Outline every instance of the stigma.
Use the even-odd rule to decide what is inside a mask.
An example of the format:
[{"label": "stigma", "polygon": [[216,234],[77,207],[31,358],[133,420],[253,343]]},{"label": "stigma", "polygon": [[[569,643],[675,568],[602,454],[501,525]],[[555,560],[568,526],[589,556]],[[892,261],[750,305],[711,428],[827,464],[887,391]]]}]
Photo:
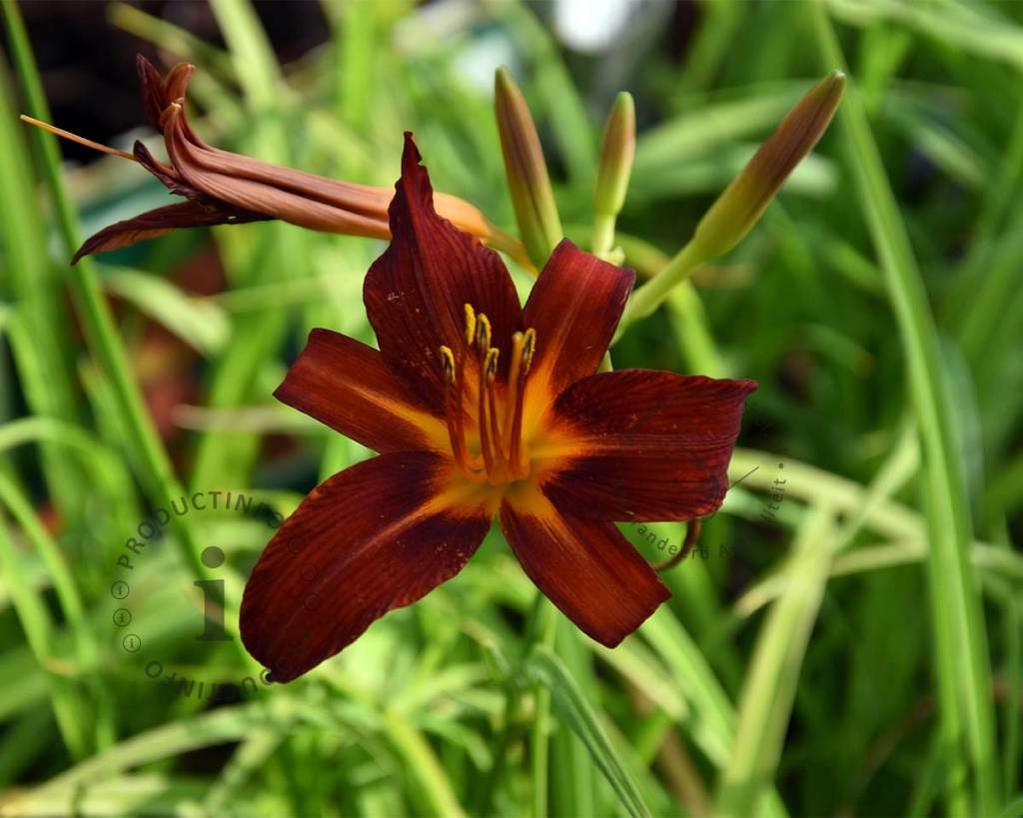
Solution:
[{"label": "stigma", "polygon": [[464,343],[457,354],[448,346],[439,347],[440,360],[446,386],[445,415],[454,459],[470,479],[497,486],[523,479],[529,475],[530,463],[522,439],[523,406],[526,382],[536,348],[536,334],[533,328],[513,333],[506,378],[499,377],[501,351],[493,345],[492,327],[488,317],[465,304]]}]

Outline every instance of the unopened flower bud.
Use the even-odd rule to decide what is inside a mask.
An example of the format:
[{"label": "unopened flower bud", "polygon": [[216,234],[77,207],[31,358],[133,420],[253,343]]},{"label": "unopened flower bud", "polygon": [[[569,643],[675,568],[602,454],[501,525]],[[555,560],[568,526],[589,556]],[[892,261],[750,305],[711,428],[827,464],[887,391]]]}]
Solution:
[{"label": "unopened flower bud", "polygon": [[627,92],[621,92],[618,96],[608,118],[604,134],[594,198],[594,210],[597,215],[617,216],[624,204],[635,152],[635,108],[632,96]]},{"label": "unopened flower bud", "polygon": [[536,128],[522,93],[506,69],[499,68],[495,80],[495,110],[510,193],[521,237],[529,255],[538,268],[541,268],[564,235]]},{"label": "unopened flower bud", "polygon": [[844,90],[845,78],[843,72],[835,71],[812,88],[789,113],[740,173],[719,197],[698,224],[692,241],[696,254],[703,258],[714,258],[731,250],[753,227],[790,173],[812,149],[825,131],[836,110]]}]

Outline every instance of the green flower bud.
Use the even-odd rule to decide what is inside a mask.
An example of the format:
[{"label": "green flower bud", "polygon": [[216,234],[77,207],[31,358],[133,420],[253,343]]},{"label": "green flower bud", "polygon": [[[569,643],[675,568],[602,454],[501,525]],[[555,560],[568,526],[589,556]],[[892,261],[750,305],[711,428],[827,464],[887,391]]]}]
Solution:
[{"label": "green flower bud", "polygon": [[594,213],[616,217],[623,207],[635,153],[635,108],[632,96],[627,92],[621,92],[617,97],[606,124],[598,170],[594,201]]},{"label": "green flower bud", "polygon": [[499,68],[495,80],[495,110],[510,193],[521,237],[530,257],[537,267],[541,268],[564,235],[536,128],[522,93],[506,69]]},{"label": "green flower bud", "polygon": [[812,88],[789,113],[740,173],[723,192],[697,225],[692,242],[696,256],[703,258],[713,258],[729,252],[754,226],[789,174],[812,149],[825,131],[836,110],[844,90],[845,76],[841,71],[835,71]]}]

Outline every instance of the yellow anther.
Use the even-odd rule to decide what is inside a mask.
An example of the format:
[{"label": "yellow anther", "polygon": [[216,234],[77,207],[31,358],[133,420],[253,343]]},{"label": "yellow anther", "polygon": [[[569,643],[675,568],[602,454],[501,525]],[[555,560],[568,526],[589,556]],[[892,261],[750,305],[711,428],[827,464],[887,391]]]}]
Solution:
[{"label": "yellow anther", "polygon": [[523,376],[529,372],[530,366],[535,352],[536,340],[536,334],[535,329],[529,327],[524,334],[521,356],[521,372]]},{"label": "yellow anther", "polygon": [[476,337],[476,342],[479,349],[484,352],[488,351],[491,347],[492,331],[491,325],[487,316],[480,312],[477,316]]},{"label": "yellow anther", "polygon": [[499,351],[497,348],[490,347],[487,352],[484,365],[484,370],[487,383],[492,383],[496,377],[498,365]]},{"label": "yellow anther", "polygon": [[448,347],[443,345],[439,347],[439,352],[441,356],[441,361],[445,379],[450,384],[454,384],[456,373],[454,356],[452,350]]},{"label": "yellow anther", "polygon": [[475,339],[477,321],[475,312],[471,304],[464,304],[465,322],[465,333],[466,343],[471,346]]}]

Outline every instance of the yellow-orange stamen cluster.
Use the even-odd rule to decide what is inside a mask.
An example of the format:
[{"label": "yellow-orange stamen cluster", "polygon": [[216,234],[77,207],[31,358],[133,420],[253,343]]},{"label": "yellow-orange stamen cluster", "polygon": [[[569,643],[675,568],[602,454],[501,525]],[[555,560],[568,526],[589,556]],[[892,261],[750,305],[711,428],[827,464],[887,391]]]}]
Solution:
[{"label": "yellow-orange stamen cluster", "polygon": [[[498,380],[500,351],[492,345],[493,337],[491,322],[485,314],[476,312],[471,305],[465,304],[465,348],[457,358],[449,346],[441,346],[439,350],[447,389],[446,416],[453,456],[469,477],[496,485],[524,478],[530,472],[522,445],[522,418],[525,384],[535,350],[536,334],[533,329],[514,333],[506,387],[502,394]],[[476,400],[474,405],[479,455],[470,453],[466,440],[467,357],[475,355],[477,365]]]}]

